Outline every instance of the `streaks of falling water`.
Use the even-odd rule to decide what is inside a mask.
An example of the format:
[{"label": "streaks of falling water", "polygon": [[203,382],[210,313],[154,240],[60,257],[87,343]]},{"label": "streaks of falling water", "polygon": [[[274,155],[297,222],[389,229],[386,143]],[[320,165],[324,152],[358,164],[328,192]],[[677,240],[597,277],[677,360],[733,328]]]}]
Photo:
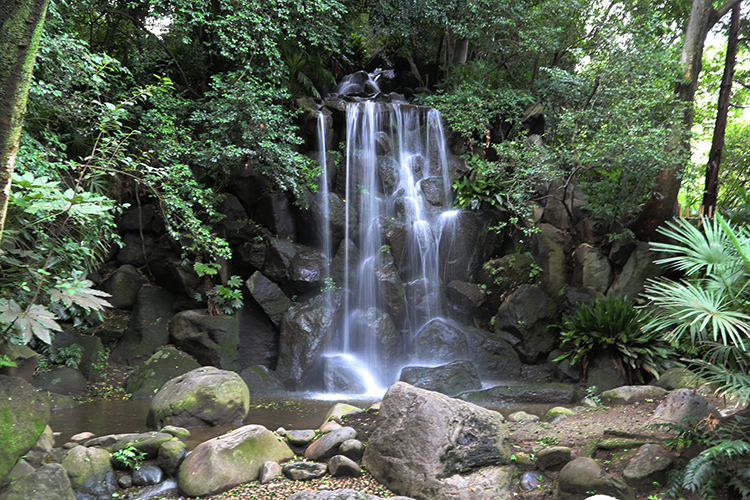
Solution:
[{"label": "streaks of falling water", "polygon": [[[367,392],[377,392],[372,383],[384,387],[395,381],[394,367],[383,362],[375,334],[363,335],[355,318],[370,317],[391,306],[390,315],[395,317],[393,307],[384,296],[382,283],[377,276],[379,266],[383,266],[384,254],[392,252],[405,292],[407,320],[403,325],[393,317],[407,353],[414,335],[423,324],[444,313],[439,271],[440,214],[450,202],[450,176],[447,150],[439,113],[435,110],[402,104],[386,104],[366,101],[347,105],[345,199],[346,213],[344,238],[355,241],[361,257],[355,272],[348,268],[344,274],[344,310],[340,340],[337,351],[328,354],[343,359],[356,359],[359,364],[356,370],[364,379],[372,375]],[[392,221],[404,229],[404,242],[398,249],[387,245],[381,230],[382,221]],[[425,190],[436,183],[442,185],[440,202],[426,201]],[[349,249],[347,245],[344,262],[350,263]],[[330,256],[330,248],[323,250]]]}]

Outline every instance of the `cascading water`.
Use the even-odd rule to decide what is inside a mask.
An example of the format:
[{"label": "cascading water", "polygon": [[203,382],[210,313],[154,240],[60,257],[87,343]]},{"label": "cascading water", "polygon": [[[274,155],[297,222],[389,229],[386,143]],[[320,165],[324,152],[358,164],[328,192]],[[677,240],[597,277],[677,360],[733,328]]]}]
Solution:
[{"label": "cascading water", "polygon": [[[440,116],[436,110],[406,104],[366,101],[346,104],[346,152],[344,194],[346,213],[344,239],[355,245],[343,245],[346,265],[341,285],[346,292],[338,341],[327,354],[328,372],[337,371],[338,383],[326,375],[325,388],[330,392],[382,393],[386,387],[397,380],[399,371],[410,359],[414,335],[426,322],[443,314],[444,308],[440,271],[439,242],[446,217],[441,215],[450,204],[450,178],[449,157]],[[322,163],[325,177],[328,166],[324,159]],[[342,384],[342,372],[349,372]],[[360,258],[351,258],[356,250]],[[325,254],[330,255],[330,248],[324,248]]]}]

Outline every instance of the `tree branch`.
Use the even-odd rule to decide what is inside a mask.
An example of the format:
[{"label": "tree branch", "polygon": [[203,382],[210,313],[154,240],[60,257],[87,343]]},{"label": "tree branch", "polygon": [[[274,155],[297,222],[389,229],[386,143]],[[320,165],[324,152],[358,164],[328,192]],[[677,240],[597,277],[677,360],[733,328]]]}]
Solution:
[{"label": "tree branch", "polygon": [[729,0],[717,9],[715,9],[712,15],[710,26],[713,26],[717,22],[736,6],[738,4],[743,0]]}]

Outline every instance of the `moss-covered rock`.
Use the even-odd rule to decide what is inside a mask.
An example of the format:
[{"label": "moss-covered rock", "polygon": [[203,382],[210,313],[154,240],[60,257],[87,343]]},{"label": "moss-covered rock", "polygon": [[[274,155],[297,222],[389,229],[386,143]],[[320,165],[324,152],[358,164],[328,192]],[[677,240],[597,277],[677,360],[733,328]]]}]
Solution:
[{"label": "moss-covered rock", "polygon": [[49,422],[50,416],[50,411],[48,402],[26,382],[19,378],[0,375],[0,444],[0,484],[5,480],[19,458],[25,454],[35,444]]},{"label": "moss-covered rock", "polygon": [[167,382],[152,400],[147,419],[149,426],[159,428],[168,425],[191,427],[208,425],[215,426],[235,423],[241,421],[248,414],[250,397],[247,386],[238,374],[208,366],[196,369]]},{"label": "moss-covered rock", "polygon": [[257,480],[261,466],[267,461],[281,462],[291,459],[293,454],[289,447],[275,435],[264,427],[257,425],[247,425],[217,438],[199,444],[191,454],[186,457],[179,469],[178,478],[179,489],[188,496],[205,496],[226,491],[239,484]]}]

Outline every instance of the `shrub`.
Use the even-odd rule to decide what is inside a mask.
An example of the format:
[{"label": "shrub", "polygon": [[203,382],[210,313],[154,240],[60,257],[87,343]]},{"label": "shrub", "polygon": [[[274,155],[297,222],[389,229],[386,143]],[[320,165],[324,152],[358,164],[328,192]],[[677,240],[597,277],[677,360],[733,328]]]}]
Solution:
[{"label": "shrub", "polygon": [[644,371],[658,378],[659,374],[669,367],[676,355],[667,343],[663,341],[657,332],[643,330],[649,318],[649,312],[636,308],[634,302],[610,297],[605,300],[598,300],[588,304],[579,303],[573,315],[564,315],[562,325],[552,325],[561,328],[561,348],[568,351],[555,360],[569,359],[571,364],[580,364],[585,374],[589,362],[594,356],[602,353],[610,355],[619,371],[632,382],[644,382]]}]

